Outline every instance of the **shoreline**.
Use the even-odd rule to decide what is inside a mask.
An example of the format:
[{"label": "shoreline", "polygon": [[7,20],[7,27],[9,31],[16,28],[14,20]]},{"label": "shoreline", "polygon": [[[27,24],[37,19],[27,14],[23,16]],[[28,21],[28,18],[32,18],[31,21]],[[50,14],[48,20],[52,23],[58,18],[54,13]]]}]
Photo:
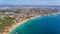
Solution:
[{"label": "shoreline", "polygon": [[[11,25],[13,27],[8,28],[9,32],[3,32],[3,34],[7,34],[6,33],[10,34],[14,29],[20,25],[26,23],[24,22],[31,20],[29,19],[34,19],[42,16],[33,16],[35,17],[28,18],[22,19],[24,20],[17,22],[19,23],[13,23],[15,24]],[[54,15],[55,15],[55,13],[51,14]]]},{"label": "shoreline", "polygon": [[[8,28],[9,32],[6,32],[9,34],[11,33],[11,30],[12,32],[15,28],[24,23],[27,21],[31,20],[29,19],[34,19],[42,16],[35,16],[30,18],[25,18],[24,20],[20,21],[19,22],[12,25],[11,26],[13,27]],[[55,13],[51,14],[53,15],[57,14]],[[7,33],[5,32],[2,33],[5,34]]]},{"label": "shoreline", "polygon": [[23,20],[23,21],[18,23],[14,25],[13,26],[13,27],[9,29],[9,34],[11,33],[11,30],[12,32],[15,28],[24,23],[27,21],[29,21],[31,19],[37,18],[41,16],[35,16],[37,17],[33,17]]}]

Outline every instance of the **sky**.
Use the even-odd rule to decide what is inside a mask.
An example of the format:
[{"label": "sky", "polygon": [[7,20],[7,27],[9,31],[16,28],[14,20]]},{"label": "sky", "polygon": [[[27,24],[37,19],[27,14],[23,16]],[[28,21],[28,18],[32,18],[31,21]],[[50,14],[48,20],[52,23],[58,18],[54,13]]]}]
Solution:
[{"label": "sky", "polygon": [[0,5],[8,5],[6,4],[11,5],[60,5],[60,0],[0,0]]}]

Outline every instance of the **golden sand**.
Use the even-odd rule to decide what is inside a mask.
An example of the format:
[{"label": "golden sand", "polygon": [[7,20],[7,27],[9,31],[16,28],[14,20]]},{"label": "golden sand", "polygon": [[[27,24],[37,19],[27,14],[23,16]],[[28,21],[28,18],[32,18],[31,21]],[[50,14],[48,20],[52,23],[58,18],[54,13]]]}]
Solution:
[{"label": "golden sand", "polygon": [[[10,32],[20,25],[31,19],[33,19],[41,16],[36,16],[38,17],[33,17],[26,19],[25,19],[22,21],[21,21],[18,23],[13,24],[9,29],[9,32],[8,33],[10,34]],[[7,34],[5,31],[3,34]]]}]

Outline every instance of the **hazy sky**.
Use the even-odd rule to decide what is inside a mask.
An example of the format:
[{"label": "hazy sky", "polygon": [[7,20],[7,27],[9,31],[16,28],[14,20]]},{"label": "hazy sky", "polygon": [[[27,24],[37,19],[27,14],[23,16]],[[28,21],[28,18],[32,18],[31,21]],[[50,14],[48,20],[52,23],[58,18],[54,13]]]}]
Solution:
[{"label": "hazy sky", "polygon": [[60,0],[0,0],[0,5],[4,4],[8,4],[17,5],[60,5]]}]

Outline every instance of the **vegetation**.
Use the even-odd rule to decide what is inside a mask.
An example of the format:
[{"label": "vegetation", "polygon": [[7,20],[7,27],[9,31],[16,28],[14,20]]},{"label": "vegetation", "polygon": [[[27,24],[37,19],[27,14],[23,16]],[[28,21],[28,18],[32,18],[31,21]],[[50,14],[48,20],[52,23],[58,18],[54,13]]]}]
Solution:
[{"label": "vegetation", "polygon": [[[46,8],[24,8],[24,7],[22,7],[20,8],[20,7],[10,7],[10,8],[8,7],[8,8],[5,8],[5,7],[4,8],[0,8],[0,34],[1,34],[1,32],[3,32],[5,30],[5,28],[11,26],[13,24],[13,21],[14,23],[16,22],[16,23],[19,22],[19,20],[24,20],[25,18],[35,17],[35,16],[46,16],[46,15],[48,16],[48,15],[51,15],[52,13],[60,13],[60,9],[51,7],[50,8],[49,7],[46,7]],[[14,21],[16,21],[14,22]],[[9,8],[9,9],[8,8]]]},{"label": "vegetation", "polygon": [[12,25],[13,23],[13,19],[15,18],[7,17],[2,17],[4,18],[0,18],[0,33],[4,31],[5,27],[8,27]]}]

